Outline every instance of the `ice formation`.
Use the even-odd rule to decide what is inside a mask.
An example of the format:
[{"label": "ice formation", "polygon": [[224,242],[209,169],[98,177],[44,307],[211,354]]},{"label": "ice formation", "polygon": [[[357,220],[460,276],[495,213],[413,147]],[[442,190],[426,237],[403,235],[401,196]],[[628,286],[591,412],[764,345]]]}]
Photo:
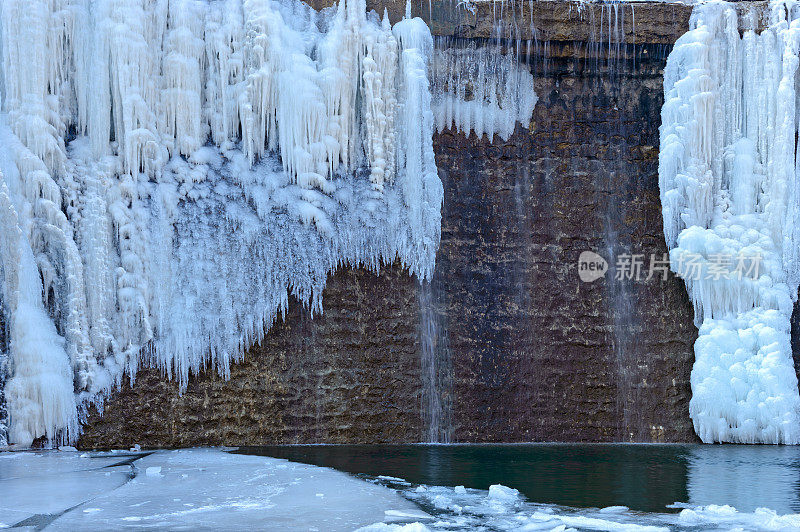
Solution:
[{"label": "ice formation", "polygon": [[451,39],[438,36],[432,63],[432,82],[434,86],[434,113],[438,132],[450,127],[468,136],[472,131],[479,137],[486,135],[490,141],[496,133],[505,141],[511,136],[518,122],[524,127],[528,127],[538,98],[534,90],[533,77],[526,65],[521,65],[518,60],[521,41],[517,40],[517,46],[504,51],[500,45],[489,45],[477,47],[472,42],[464,46],[459,46]]},{"label": "ice formation", "polygon": [[116,452],[84,453],[67,450],[40,452],[0,453],[0,529],[26,528],[26,523],[36,522],[39,528],[58,531],[103,531],[128,529],[255,530],[290,530],[351,531],[371,523],[431,519],[428,515],[390,489],[335,470],[266,457],[236,454],[209,448],[201,449],[162,450],[151,453]]},{"label": "ice formation", "polygon": [[362,264],[374,269],[399,258],[418,278],[430,278],[440,235],[442,188],[435,166],[432,147],[433,117],[427,72],[433,37],[422,20],[407,18],[391,27],[388,18],[366,13],[365,0],[346,0],[319,13],[297,0],[3,0],[2,5],[2,112],[0,123],[0,299],[7,346],[0,347],[0,365],[8,357],[6,389],[9,442],[24,445],[41,436],[65,441],[76,437],[83,409],[120,384],[125,373],[134,379],[139,362],[155,365],[185,386],[190,373],[212,366],[224,376],[245,348],[258,341],[294,295],[320,313],[327,274],[342,264]]},{"label": "ice formation", "polygon": [[[560,531],[573,530],[590,531],[660,532],[704,530],[797,530],[800,525],[800,514],[791,513],[781,514],[770,508],[759,507],[751,511],[742,511],[729,505],[684,503],[672,504],[669,508],[682,509],[679,513],[645,512],[632,510],[624,506],[611,506],[603,508],[580,508],[539,503],[528,499],[517,490],[500,484],[491,485],[488,490],[459,486],[412,485],[402,480],[386,481],[379,478],[376,482],[397,489],[405,497],[419,504],[432,514],[434,520],[418,520],[417,525],[425,528],[408,530],[495,530],[502,531],[537,530]],[[370,532],[406,529],[388,527],[384,524],[375,524],[358,532]],[[715,484],[715,493],[720,493],[720,485]]]},{"label": "ice formation", "polygon": [[[677,41],[665,68],[659,175],[665,234],[673,270],[683,276],[694,305],[696,323],[700,330],[695,346],[695,364],[692,371],[690,413],[696,432],[704,442],[800,443],[800,399],[790,343],[790,318],[800,279],[800,197],[798,193],[799,163],[796,153],[798,129],[798,51],[800,47],[800,7],[792,2],[772,1],[763,14],[753,7],[743,15],[744,34],[740,36],[736,5],[721,2],[697,5],[693,11],[690,30]],[[763,20],[765,28],[759,34],[755,29]]]},{"label": "ice formation", "polygon": [[[748,470],[761,473],[746,483],[734,474],[742,471],[735,456],[733,472],[728,468],[731,449],[706,446],[689,453],[689,501],[669,505],[680,513],[637,511],[624,506],[574,507],[531,501],[516,489],[495,483],[488,490],[462,486],[414,484],[397,477],[383,476],[368,480],[331,469],[268,457],[226,453],[223,449],[186,449],[143,453],[120,451],[81,453],[67,447],[55,452],[0,452],[0,529],[24,527],[24,523],[45,523],[47,530],[105,531],[131,528],[252,530],[274,529],[339,531],[440,530],[462,531],[481,530],[506,531],[630,531],[643,532],[717,530],[794,531],[800,527],[800,514],[791,513],[797,502],[796,453],[781,453],[780,468],[774,461],[775,453],[753,455],[753,448],[734,450]],[[718,499],[718,503],[696,502],[691,492],[692,476],[711,453],[721,457],[708,465],[728,474],[723,482],[708,480],[701,498]],[[784,488],[777,501],[789,507],[785,511],[761,506],[763,488],[778,488]],[[627,490],[610,496],[642,501],[640,494]],[[728,504],[741,494],[746,506],[737,508]],[[442,474],[440,462],[426,474]],[[549,484],[554,480],[546,475],[541,480]]]}]

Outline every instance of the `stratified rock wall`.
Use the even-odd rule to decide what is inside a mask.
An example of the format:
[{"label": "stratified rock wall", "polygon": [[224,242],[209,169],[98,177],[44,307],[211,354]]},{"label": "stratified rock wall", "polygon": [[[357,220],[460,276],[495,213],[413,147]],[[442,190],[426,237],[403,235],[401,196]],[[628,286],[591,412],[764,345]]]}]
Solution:
[{"label": "stratified rock wall", "polygon": [[[688,415],[689,383],[695,336],[691,306],[682,283],[674,278],[645,280],[651,254],[665,253],[658,189],[658,130],[663,93],[661,76],[670,45],[688,26],[689,6],[654,3],[609,5],[540,1],[517,6],[521,13],[492,13],[492,3],[480,3],[474,16],[448,0],[420,6],[435,34],[478,42],[513,26],[525,41],[520,59],[534,74],[538,103],[528,128],[519,127],[508,141],[443,132],[433,138],[438,167],[445,189],[442,235],[432,296],[425,299],[439,319],[437,349],[446,349],[442,396],[452,441],[695,441]],[[141,371],[133,388],[127,386],[107,402],[103,416],[93,412],[80,443],[81,447],[166,446],[221,444],[404,442],[424,440],[426,433],[420,354],[422,317],[419,283],[395,265],[380,272],[342,270],[330,279],[324,294],[324,315],[312,317],[295,301],[285,319],[234,368],[229,382],[210,372],[192,380],[186,393],[179,397],[177,386],[153,371]],[[610,261],[613,270],[590,285],[578,280],[577,257],[588,249]],[[614,281],[614,261],[622,254],[644,255],[643,280]],[[387,3],[392,20],[401,16],[404,3]]]},{"label": "stratified rock wall", "polygon": [[182,397],[175,382],[166,380],[155,370],[140,371],[133,387],[127,386],[106,404],[104,415],[92,414],[80,443],[81,447],[127,447],[136,443],[150,447],[173,447],[207,445],[241,445],[273,442],[292,443],[324,442],[329,443],[417,441],[421,436],[419,352],[417,324],[417,281],[394,265],[377,276],[365,270],[342,270],[329,279],[324,295],[325,314],[312,316],[296,301],[292,301],[285,320],[275,325],[260,346],[252,348],[243,362],[232,366],[229,382],[210,371],[192,379]]},{"label": "stratified rock wall", "polygon": [[[630,56],[614,62],[575,59],[569,43],[550,43],[548,56],[532,59],[539,99],[529,131],[520,127],[507,142],[443,133],[436,140],[438,162],[445,188],[443,239],[436,267],[447,298],[448,332],[456,379],[454,406],[456,441],[684,441],[694,439],[687,413],[694,330],[691,306],[681,282],[675,278],[646,280],[651,253],[661,259],[665,251],[658,191],[658,125],[662,98],[660,73],[664,63],[664,49],[654,45],[629,46]],[[579,254],[588,250],[595,251],[611,263],[613,270],[592,284],[581,282],[576,271]],[[624,254],[643,254],[644,265],[640,282],[614,279],[613,265]]]}]

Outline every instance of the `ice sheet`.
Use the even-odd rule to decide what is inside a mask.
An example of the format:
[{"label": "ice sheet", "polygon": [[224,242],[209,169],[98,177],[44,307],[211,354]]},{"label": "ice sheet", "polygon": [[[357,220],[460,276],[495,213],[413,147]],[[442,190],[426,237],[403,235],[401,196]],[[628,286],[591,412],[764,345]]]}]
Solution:
[{"label": "ice sheet", "polygon": [[416,521],[427,516],[418,507],[385,487],[364,481],[334,470],[269,458],[234,454],[217,449],[193,449],[172,451],[158,451],[134,461],[128,466],[107,466],[120,461],[115,457],[90,458],[91,454],[69,453],[0,453],[0,464],[17,464],[13,469],[13,476],[4,474],[0,483],[0,522],[10,526],[28,518],[39,523],[53,519],[47,530],[112,530],[132,528],[240,530],[244,529],[349,531],[376,522]]}]

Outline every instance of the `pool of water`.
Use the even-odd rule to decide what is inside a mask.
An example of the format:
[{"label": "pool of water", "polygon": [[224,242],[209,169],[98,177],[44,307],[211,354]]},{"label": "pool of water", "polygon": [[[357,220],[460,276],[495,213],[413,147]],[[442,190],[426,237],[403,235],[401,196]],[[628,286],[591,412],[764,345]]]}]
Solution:
[{"label": "pool of water", "polygon": [[486,445],[459,444],[455,445],[323,445],[243,447],[239,452],[280,458],[332,468],[367,477],[387,476],[402,478],[414,485],[457,486],[486,490],[495,483],[517,489],[531,502],[582,508],[601,508],[613,506],[626,506],[633,510],[645,512],[670,512],[669,506],[679,502],[693,506],[710,505],[729,505],[748,513],[760,507],[770,508],[780,514],[800,513],[800,447],[779,446],[612,444],[520,444]]}]

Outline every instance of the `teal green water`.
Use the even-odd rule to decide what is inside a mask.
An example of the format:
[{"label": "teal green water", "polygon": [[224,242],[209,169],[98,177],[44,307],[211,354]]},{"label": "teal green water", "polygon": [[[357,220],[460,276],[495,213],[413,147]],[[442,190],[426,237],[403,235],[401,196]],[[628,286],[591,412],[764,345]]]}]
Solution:
[{"label": "teal green water", "polygon": [[398,477],[414,484],[449,486],[463,485],[469,488],[486,489],[493,484],[502,484],[519,490],[532,502],[587,508],[623,505],[635,510],[650,512],[668,511],[667,506],[677,502],[696,505],[729,504],[743,511],[751,511],[759,507],[769,507],[780,513],[800,513],[800,447],[709,445],[547,444],[465,445],[342,445],[278,446],[241,448],[239,452],[269,456],[333,468],[357,475]]}]

